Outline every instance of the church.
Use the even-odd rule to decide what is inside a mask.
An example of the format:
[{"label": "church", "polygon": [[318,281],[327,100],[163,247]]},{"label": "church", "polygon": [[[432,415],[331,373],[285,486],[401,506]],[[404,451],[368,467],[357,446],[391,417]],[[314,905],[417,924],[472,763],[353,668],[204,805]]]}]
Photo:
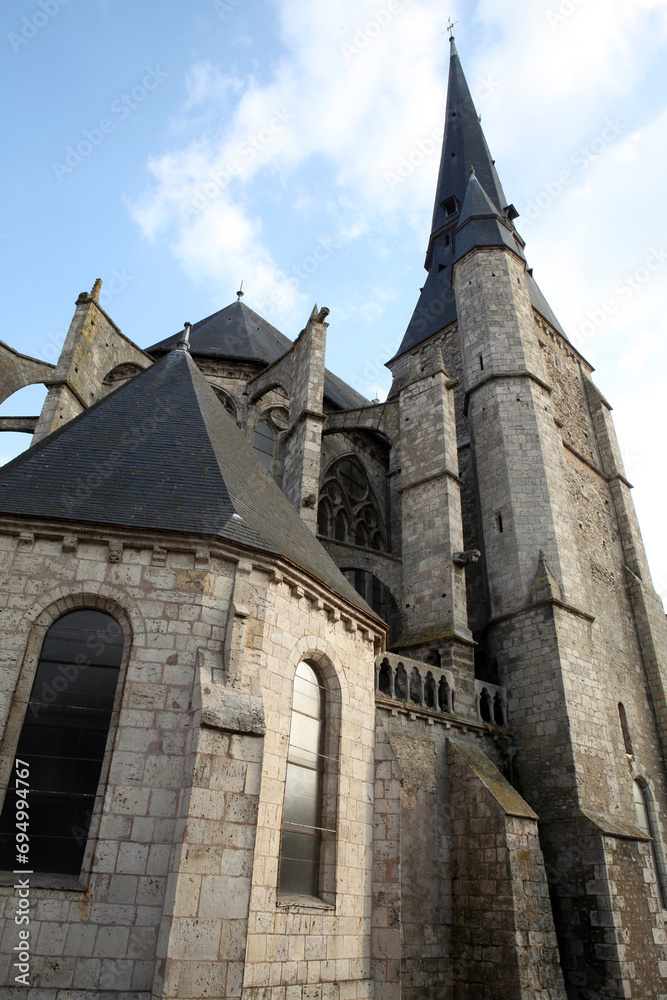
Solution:
[{"label": "church", "polygon": [[367,400],[325,367],[328,308],[316,306],[294,342],[238,300],[144,349],[122,332],[100,304],[101,281],[79,296],[59,361],[51,366],[0,342],[0,401],[30,383],[49,389],[39,418],[4,418],[1,427],[33,434],[30,448],[0,470],[0,705],[0,892],[4,899],[1,1000],[593,1000],[667,998],[667,772],[667,633],[663,605],[654,590],[608,403],[539,289],[488,146],[452,38],[444,137],[423,286],[398,352],[386,361],[394,380],[385,402]]}]

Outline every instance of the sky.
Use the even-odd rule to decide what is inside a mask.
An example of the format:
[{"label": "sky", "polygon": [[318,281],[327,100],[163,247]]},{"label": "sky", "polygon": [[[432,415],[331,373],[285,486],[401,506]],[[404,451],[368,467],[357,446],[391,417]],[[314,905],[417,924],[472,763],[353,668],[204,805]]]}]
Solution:
[{"label": "sky", "polygon": [[[384,363],[396,351],[418,298],[432,210],[445,105],[448,64],[447,21],[454,20],[457,47],[506,195],[521,213],[517,221],[535,277],[571,340],[596,368],[595,381],[610,401],[657,591],[667,600],[664,436],[667,393],[667,203],[664,156],[667,146],[667,0],[391,0],[51,0],[4,0],[0,14],[2,113],[5,146],[0,251],[5,321],[1,339],[28,355],[56,362],[79,293],[103,279],[101,304],[129,338],[145,348],[229,304],[243,280],[244,301],[293,339],[303,327],[314,304],[330,307],[327,366],[368,397],[384,398],[391,381]],[[37,415],[46,390],[31,386],[5,401],[2,415]],[[1,434],[0,461],[7,461],[30,443],[27,435]]]}]

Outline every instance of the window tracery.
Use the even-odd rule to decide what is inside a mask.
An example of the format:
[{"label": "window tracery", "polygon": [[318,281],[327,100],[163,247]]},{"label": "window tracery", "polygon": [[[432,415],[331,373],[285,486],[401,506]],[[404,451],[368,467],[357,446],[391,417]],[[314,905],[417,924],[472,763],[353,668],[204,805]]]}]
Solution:
[{"label": "window tracery", "polygon": [[367,476],[360,462],[351,456],[337,460],[328,471],[321,490],[318,511],[318,533],[323,536],[378,551],[386,551],[387,547],[381,515]]}]

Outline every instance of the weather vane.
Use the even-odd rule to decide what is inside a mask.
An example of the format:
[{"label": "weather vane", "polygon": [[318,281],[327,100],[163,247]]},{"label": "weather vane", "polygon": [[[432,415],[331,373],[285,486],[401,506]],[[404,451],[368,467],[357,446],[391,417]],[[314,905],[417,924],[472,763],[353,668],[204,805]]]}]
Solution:
[{"label": "weather vane", "polygon": [[454,26],[459,22],[457,21],[453,22],[450,16],[448,21],[447,28],[449,32],[449,37],[451,41],[453,37],[453,30]]}]

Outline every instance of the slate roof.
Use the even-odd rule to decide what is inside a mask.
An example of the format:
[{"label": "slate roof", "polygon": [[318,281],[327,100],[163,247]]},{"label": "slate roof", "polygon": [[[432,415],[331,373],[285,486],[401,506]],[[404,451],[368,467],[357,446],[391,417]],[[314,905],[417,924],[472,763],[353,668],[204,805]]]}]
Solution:
[{"label": "slate roof", "polygon": [[[223,309],[192,325],[190,336],[190,350],[193,355],[263,363],[269,365],[281,358],[292,346],[292,341],[242,302],[236,301]],[[368,400],[327,370],[325,374],[324,395],[326,400],[337,409],[355,408],[368,404]],[[159,357],[175,349],[182,335],[182,331],[146,349],[151,356]]]},{"label": "slate roof", "polygon": [[442,205],[448,198],[455,197],[460,207],[463,203],[467,189],[471,165],[479,181],[499,212],[504,212],[507,202],[474,105],[453,39],[451,43],[450,61],[443,145],[432,224],[433,234],[449,220]]},{"label": "slate roof", "polygon": [[247,441],[187,352],[177,349],[0,469],[0,513],[178,532],[217,537],[286,558],[352,604],[377,618],[299,518],[274,480],[263,470]]}]

